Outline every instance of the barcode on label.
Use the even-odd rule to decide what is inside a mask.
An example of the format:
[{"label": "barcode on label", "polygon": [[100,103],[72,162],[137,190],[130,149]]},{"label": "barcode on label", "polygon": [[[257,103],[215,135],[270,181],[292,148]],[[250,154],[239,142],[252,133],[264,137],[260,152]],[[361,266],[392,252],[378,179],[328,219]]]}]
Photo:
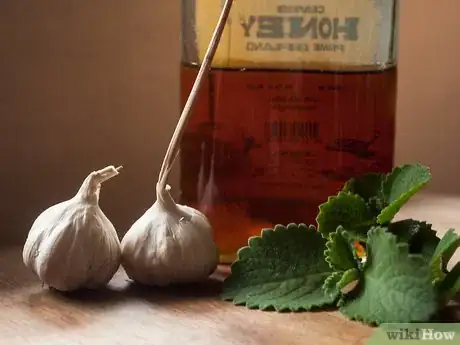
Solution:
[{"label": "barcode on label", "polygon": [[303,121],[274,121],[272,122],[265,122],[265,129],[266,137],[271,141],[302,141],[319,140],[319,122]]}]

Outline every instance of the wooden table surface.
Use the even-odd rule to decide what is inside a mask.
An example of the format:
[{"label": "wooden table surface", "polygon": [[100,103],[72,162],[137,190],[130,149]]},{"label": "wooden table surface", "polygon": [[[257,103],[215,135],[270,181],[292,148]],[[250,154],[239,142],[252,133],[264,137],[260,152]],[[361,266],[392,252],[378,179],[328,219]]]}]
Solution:
[{"label": "wooden table surface", "polygon": [[[105,291],[97,292],[86,292],[67,297],[44,288],[31,273],[24,268],[21,259],[21,248],[9,248],[0,252],[0,345],[22,345],[26,344],[41,345],[139,345],[143,344],[160,345],[164,344],[173,345],[247,345],[251,344],[272,345],[306,344],[311,345],[334,345],[363,344],[373,332],[372,328],[347,320],[339,312],[287,313],[265,312],[238,307],[220,300],[218,296],[225,270],[218,271],[210,281],[194,288],[187,288],[163,290],[139,287],[130,283],[122,270],[118,272]],[[430,222],[440,233],[451,227],[460,230],[460,197],[426,196],[413,201],[402,210],[398,218],[412,217]],[[456,316],[460,317],[459,309],[455,309]],[[460,253],[456,253],[455,260],[459,260]]]}]

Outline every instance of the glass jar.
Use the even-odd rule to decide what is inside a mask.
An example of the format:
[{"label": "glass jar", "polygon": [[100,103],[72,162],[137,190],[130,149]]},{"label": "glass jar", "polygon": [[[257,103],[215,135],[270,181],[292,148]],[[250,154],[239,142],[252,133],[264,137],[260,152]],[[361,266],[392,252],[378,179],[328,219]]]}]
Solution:
[{"label": "glass jar", "polygon": [[[276,224],[298,223],[315,224],[318,206],[338,191],[349,178],[368,172],[388,172],[393,168],[397,79],[398,0],[250,0],[235,0],[209,74],[200,92],[181,144],[180,165],[181,201],[204,212],[214,226],[215,238],[221,252],[221,262],[233,262],[237,249],[246,245],[249,237],[260,234],[262,228],[272,227]],[[184,105],[195,80],[222,8],[224,1],[208,0],[182,0],[182,39],[181,92]]]}]

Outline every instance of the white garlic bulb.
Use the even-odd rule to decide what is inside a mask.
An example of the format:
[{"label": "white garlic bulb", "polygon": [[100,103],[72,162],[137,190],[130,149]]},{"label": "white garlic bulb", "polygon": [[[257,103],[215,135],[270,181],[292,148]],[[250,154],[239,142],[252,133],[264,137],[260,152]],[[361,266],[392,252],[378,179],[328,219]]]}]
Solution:
[{"label": "white garlic bulb", "polygon": [[169,193],[170,186],[163,190],[157,186],[157,200],[130,228],[121,241],[122,259],[122,264],[127,274],[131,279],[144,285],[161,286],[177,283],[191,283],[206,279],[218,266],[218,249],[213,240],[211,225],[203,213],[188,206],[176,204]]},{"label": "white garlic bulb", "polygon": [[61,291],[70,291],[82,288],[95,289],[107,284],[119,268],[121,256],[120,242],[116,231],[113,225],[99,207],[99,195],[101,184],[119,173],[119,168],[108,166],[87,176],[75,196],[70,199],[51,206],[40,214],[33,223],[25,242],[23,249],[23,263],[35,273],[44,284]]},{"label": "white garlic bulb", "polygon": [[122,259],[121,263],[130,278],[145,285],[164,286],[175,283],[191,283],[203,280],[213,273],[217,267],[219,259],[218,247],[214,242],[211,224],[203,213],[189,206],[176,204],[169,193],[170,188],[166,182],[171,171],[172,165],[179,152],[179,142],[185,130],[186,124],[192,113],[193,104],[210,68],[232,6],[233,0],[226,0],[199,71],[170,142],[161,168],[156,188],[157,200],[130,228],[121,241]]}]

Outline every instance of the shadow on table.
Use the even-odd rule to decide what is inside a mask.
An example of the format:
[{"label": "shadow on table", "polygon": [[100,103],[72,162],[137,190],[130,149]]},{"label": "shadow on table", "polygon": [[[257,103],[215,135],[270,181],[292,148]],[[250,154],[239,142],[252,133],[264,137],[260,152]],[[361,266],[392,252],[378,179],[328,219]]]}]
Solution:
[{"label": "shadow on table", "polygon": [[99,305],[105,308],[134,299],[157,305],[163,305],[187,300],[208,299],[220,299],[219,295],[222,289],[222,280],[215,276],[211,276],[208,280],[199,283],[191,284],[180,284],[163,287],[154,287],[142,285],[134,282],[128,279],[124,272],[119,272],[114,278],[105,288],[94,290],[90,290],[84,289],[72,292],[61,292],[51,288],[45,288],[41,291],[33,294],[37,296],[46,294],[50,297],[68,303],[77,303],[82,306],[87,305],[93,308]]},{"label": "shadow on table", "polygon": [[[226,274],[218,270],[207,280],[202,283],[173,285],[164,288],[147,286],[136,283],[128,279],[124,271],[120,270],[111,281],[106,288],[95,290],[80,290],[69,293],[64,293],[48,288],[38,289],[34,288],[34,291],[28,294],[26,303],[32,308],[46,305],[51,308],[55,307],[60,309],[63,305],[72,308],[95,310],[106,310],[114,307],[120,304],[125,304],[129,302],[136,301],[156,307],[162,307],[184,303],[187,305],[198,305],[195,303],[186,303],[206,300],[212,303],[220,300],[220,294],[223,286],[222,281]],[[460,294],[451,302],[432,320],[435,322],[460,322]]]}]

